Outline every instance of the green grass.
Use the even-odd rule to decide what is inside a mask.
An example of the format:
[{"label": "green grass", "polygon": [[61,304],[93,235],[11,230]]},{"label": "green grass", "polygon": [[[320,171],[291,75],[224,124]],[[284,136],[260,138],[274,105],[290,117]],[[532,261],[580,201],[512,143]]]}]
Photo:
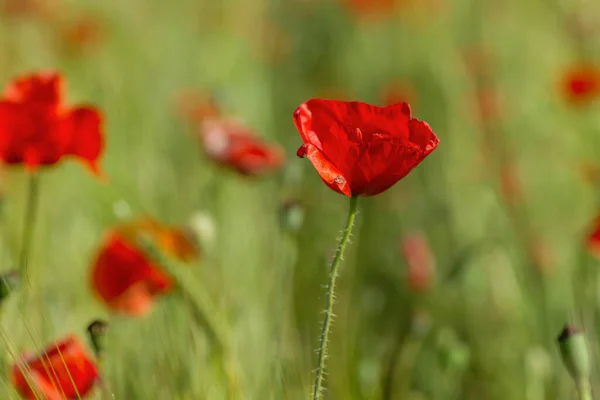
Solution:
[{"label": "green grass", "polygon": [[[90,291],[87,274],[103,233],[119,221],[125,203],[133,216],[149,213],[164,222],[183,224],[198,210],[215,218],[217,241],[189,271],[196,277],[194,288],[211,300],[206,309],[220,325],[241,380],[237,399],[307,399],[311,390],[328,264],[345,218],[347,200],[324,186],[309,162],[293,155],[301,142],[291,120],[293,109],[306,99],[336,88],[359,100],[380,103],[379,92],[395,79],[412,83],[419,97],[413,108],[417,117],[429,122],[442,141],[438,149],[408,177],[383,195],[361,201],[354,235],[341,269],[326,381],[328,399],[530,400],[575,398],[573,388],[553,342],[564,322],[571,320],[584,327],[597,348],[597,285],[589,277],[598,265],[583,250],[585,227],[597,212],[597,191],[580,177],[579,168],[585,162],[597,163],[600,143],[598,105],[575,111],[562,102],[556,87],[563,70],[578,59],[573,42],[562,25],[566,16],[544,0],[511,0],[479,10],[479,1],[447,0],[440,11],[404,10],[374,23],[357,23],[338,3],[314,1],[87,1],[64,2],[64,18],[90,13],[102,24],[103,42],[84,55],[60,53],[51,27],[34,19],[16,21],[0,17],[0,84],[39,68],[55,68],[67,76],[69,101],[95,103],[105,112],[107,148],[102,164],[111,182],[103,185],[72,160],[41,175],[41,205],[31,261],[31,299],[23,310],[16,295],[5,305],[1,335],[11,360],[18,350],[35,350],[71,331],[82,335],[92,318],[108,318],[111,324],[105,374],[116,399],[226,399],[226,393],[210,357],[208,345],[177,297],[163,297],[150,317],[139,319],[111,316]],[[249,180],[214,166],[202,155],[185,122],[175,116],[171,99],[182,89],[223,90],[229,112],[244,119],[262,135],[283,144],[289,157],[285,169],[275,176]],[[504,101],[500,118],[493,126],[499,142],[506,147],[525,187],[516,224],[498,193],[498,173],[481,152],[486,140],[474,114],[474,83],[462,54],[471,46],[482,46],[489,54],[494,86]],[[27,177],[19,168],[9,168],[3,183],[0,252],[2,271],[14,268],[18,254]],[[398,242],[403,232],[425,231],[437,261],[437,284],[428,294],[410,293]],[[279,206],[288,198],[298,198],[306,207],[306,221],[297,236],[280,231]],[[550,270],[538,275],[524,249],[524,225],[551,251]],[[288,53],[272,61],[259,52],[271,42],[262,32],[267,20],[285,35]],[[17,398],[4,377],[0,399]],[[393,382],[390,397],[384,398],[386,380]],[[451,280],[445,277],[454,267],[458,270]],[[600,375],[595,371],[593,382],[598,387]]]}]

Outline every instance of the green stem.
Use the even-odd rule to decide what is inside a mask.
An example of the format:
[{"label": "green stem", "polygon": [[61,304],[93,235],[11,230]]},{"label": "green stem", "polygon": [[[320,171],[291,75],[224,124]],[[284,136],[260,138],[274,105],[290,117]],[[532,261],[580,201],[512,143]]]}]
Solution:
[{"label": "green stem", "polygon": [[27,200],[23,223],[23,232],[20,253],[18,263],[21,278],[29,282],[28,271],[28,260],[31,252],[33,235],[36,222],[37,210],[37,204],[39,201],[39,178],[37,173],[33,173],[29,176],[28,185]]},{"label": "green stem", "polygon": [[591,386],[588,379],[582,379],[577,383],[577,387],[578,399],[581,400],[593,400]]},{"label": "green stem", "polygon": [[351,197],[349,207],[346,225],[344,231],[341,241],[340,241],[330,268],[329,278],[327,286],[327,294],[325,310],[325,315],[323,321],[318,352],[318,357],[313,396],[313,400],[318,400],[322,399],[323,383],[327,353],[328,339],[330,331],[333,312],[333,306],[335,294],[335,287],[339,269],[340,263],[342,259],[345,248],[351,235],[357,209],[357,197]]}]

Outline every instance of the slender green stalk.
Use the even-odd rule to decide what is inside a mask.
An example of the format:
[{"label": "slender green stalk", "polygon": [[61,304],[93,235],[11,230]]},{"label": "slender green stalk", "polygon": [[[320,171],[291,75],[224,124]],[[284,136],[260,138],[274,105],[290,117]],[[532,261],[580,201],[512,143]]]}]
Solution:
[{"label": "slender green stalk", "polygon": [[333,312],[333,306],[335,295],[335,287],[341,260],[346,246],[351,235],[357,209],[357,197],[351,197],[349,207],[346,225],[341,239],[330,267],[329,280],[328,279],[325,311],[319,345],[317,366],[313,394],[313,400],[319,400],[322,398],[323,384],[327,354],[328,339],[330,331]]},{"label": "slender green stalk", "polygon": [[577,383],[577,387],[578,399],[581,400],[593,400],[591,386],[588,379],[583,379],[578,382]]},{"label": "slender green stalk", "polygon": [[26,205],[23,223],[23,231],[20,252],[18,262],[18,266],[21,277],[29,283],[28,268],[28,260],[31,252],[33,235],[36,222],[37,210],[37,205],[39,201],[39,178],[38,173],[32,173],[29,177]]}]

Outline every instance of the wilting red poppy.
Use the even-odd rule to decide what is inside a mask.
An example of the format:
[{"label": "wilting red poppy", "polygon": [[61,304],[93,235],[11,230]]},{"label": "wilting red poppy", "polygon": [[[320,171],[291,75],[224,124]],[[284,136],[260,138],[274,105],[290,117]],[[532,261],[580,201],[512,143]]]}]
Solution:
[{"label": "wilting red poppy", "polygon": [[151,309],[155,297],[169,291],[174,287],[171,279],[163,270],[161,266],[152,262],[136,244],[136,237],[140,234],[147,234],[154,240],[159,249],[183,261],[189,261],[198,257],[198,250],[190,237],[184,232],[173,227],[163,226],[151,219],[145,219],[136,222],[119,226],[109,233],[100,250],[91,271],[91,284],[94,291],[110,309],[116,312],[137,316],[147,314]]},{"label": "wilting red poppy", "polygon": [[5,90],[0,102],[0,159],[9,164],[24,164],[31,171],[42,165],[55,165],[65,156],[74,156],[79,158],[96,173],[99,173],[98,160],[103,150],[102,117],[98,110],[90,106],[78,106],[71,108],[63,105],[63,79],[58,73],[42,73],[16,79]]},{"label": "wilting red poppy", "polygon": [[562,90],[564,98],[571,103],[576,104],[582,104],[590,101],[596,98],[600,93],[600,68],[592,65],[579,65],[567,70],[562,79]]},{"label": "wilting red poppy", "polygon": [[88,355],[82,342],[76,336],[72,335],[50,346],[39,355],[35,356],[25,356],[13,365],[11,377],[13,384],[24,399],[36,399],[43,398],[49,400],[79,399],[87,395],[92,389],[99,375],[98,370],[94,362]]},{"label": "wilting red poppy", "polygon": [[401,249],[405,259],[407,270],[408,284],[411,290],[418,292],[425,291],[430,288],[433,282],[435,273],[435,261],[429,247],[427,239],[423,234],[410,234],[403,237],[401,241]]},{"label": "wilting red poppy", "polygon": [[217,163],[232,169],[243,175],[256,176],[279,169],[283,164],[285,160],[282,148],[274,144],[268,144],[258,137],[248,128],[239,122],[231,119],[210,119],[204,121],[201,128],[201,136],[203,148],[208,157]]},{"label": "wilting red poppy", "polygon": [[385,191],[405,176],[436,148],[439,141],[427,123],[411,117],[410,106],[406,103],[399,103],[385,107],[379,107],[360,102],[346,102],[317,99],[311,99],[298,107],[294,113],[294,121],[304,143],[297,151],[298,157],[308,157],[325,183],[332,189],[347,196],[372,196]]},{"label": "wilting red poppy", "polygon": [[587,242],[586,244],[588,249],[595,257],[600,258],[600,216],[597,216],[592,223],[587,237]]}]

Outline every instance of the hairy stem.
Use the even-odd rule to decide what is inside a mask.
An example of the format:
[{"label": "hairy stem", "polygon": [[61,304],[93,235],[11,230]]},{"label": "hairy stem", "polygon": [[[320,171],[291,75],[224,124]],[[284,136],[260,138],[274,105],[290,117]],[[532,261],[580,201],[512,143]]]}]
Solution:
[{"label": "hairy stem", "polygon": [[350,201],[348,214],[345,228],[332,262],[330,268],[326,299],[325,314],[323,321],[318,352],[318,357],[313,396],[313,400],[319,400],[322,398],[323,384],[327,354],[328,339],[330,331],[333,312],[333,306],[335,294],[335,286],[341,260],[346,246],[349,240],[354,222],[357,208],[357,197],[351,197]]}]

